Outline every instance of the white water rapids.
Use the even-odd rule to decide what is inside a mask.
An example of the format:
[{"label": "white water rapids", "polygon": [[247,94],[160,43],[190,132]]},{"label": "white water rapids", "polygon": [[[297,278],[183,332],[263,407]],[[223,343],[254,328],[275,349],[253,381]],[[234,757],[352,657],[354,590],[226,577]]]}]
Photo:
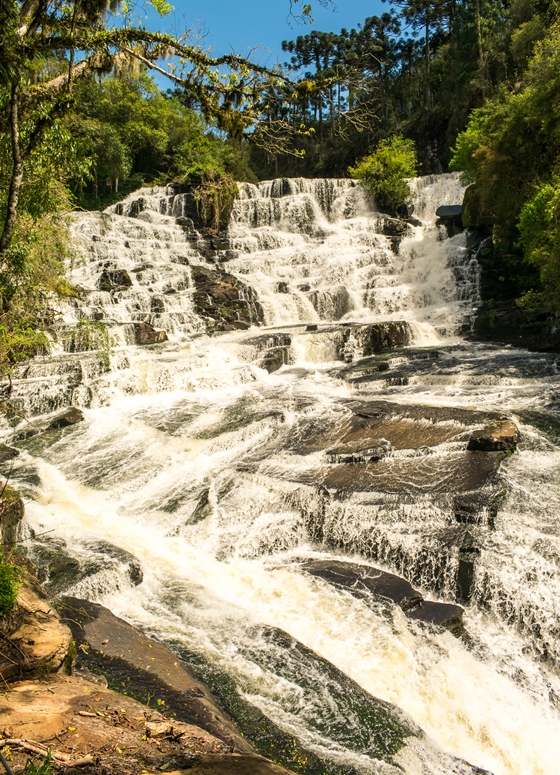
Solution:
[{"label": "white water rapids", "polygon": [[[62,310],[66,327],[85,319],[107,321],[112,339],[111,368],[89,353],[69,353],[56,343],[53,356],[37,359],[14,383],[14,393],[27,413],[36,417],[70,404],[82,406],[86,420],[45,443],[40,435],[23,443],[13,475],[30,493],[25,519],[42,544],[59,548],[95,571],[83,574],[64,592],[98,601],[141,629],[232,676],[242,696],[322,758],[363,773],[459,773],[448,753],[499,775],[555,775],[560,765],[559,677],[560,451],[558,444],[558,356],[468,343],[460,338],[469,327],[477,297],[477,265],[468,252],[464,233],[450,239],[433,224],[436,206],[460,202],[462,188],[457,175],[414,180],[415,214],[424,224],[410,227],[399,246],[386,234],[385,219],[370,208],[360,188],[350,181],[284,180],[241,186],[229,230],[229,245],[224,268],[255,289],[264,313],[265,327],[210,336],[193,303],[192,264],[217,269],[200,254],[201,245],[174,220],[183,216],[182,196],[160,189],[138,192],[117,212],[79,214],[73,228],[85,259],[74,264],[69,279],[85,289],[84,296]],[[350,401],[382,399],[398,404],[491,409],[514,416],[522,431],[522,445],[501,467],[502,498],[493,530],[480,531],[481,552],[471,601],[465,608],[466,639],[413,622],[399,609],[373,605],[304,572],[302,562],[309,558],[355,559],[409,577],[428,599],[453,600],[457,550],[440,566],[436,540],[451,526],[450,494],[439,489],[438,454],[455,454],[452,440],[419,459],[437,458],[434,492],[353,491],[328,499],[315,476],[325,470],[324,449],[303,449],[305,427],[317,431],[344,416]],[[429,736],[404,747],[389,765],[371,758],[360,738],[360,718],[329,683],[266,637],[265,626],[280,628],[341,670],[368,692],[403,709]],[[357,335],[347,338],[344,362],[337,359],[338,333],[350,325],[406,320],[414,338],[412,345],[389,354],[383,374],[370,379],[348,379],[346,368],[360,363],[362,345]],[[289,333],[289,362],[271,374],[256,365],[260,334]],[[133,344],[133,322],[148,322],[168,333],[169,342],[145,348]],[[126,269],[133,279],[131,287],[109,292],[95,288],[101,270]],[[124,549],[140,561],[144,580],[134,586],[125,560],[113,561],[101,545]],[[325,522],[324,541],[309,528],[318,513]],[[392,459],[405,470],[412,452],[396,449]],[[128,206],[142,197],[140,214]]]}]

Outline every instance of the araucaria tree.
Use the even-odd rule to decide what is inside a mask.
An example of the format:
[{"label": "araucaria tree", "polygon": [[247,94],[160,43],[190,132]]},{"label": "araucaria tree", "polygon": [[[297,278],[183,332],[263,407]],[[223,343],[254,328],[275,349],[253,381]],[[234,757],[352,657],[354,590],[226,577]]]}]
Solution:
[{"label": "araucaria tree", "polygon": [[[0,272],[5,265],[15,228],[26,175],[45,139],[60,119],[72,109],[74,89],[81,80],[93,73],[107,72],[117,65],[133,60],[168,77],[186,96],[189,104],[230,134],[241,135],[249,126],[256,127],[255,139],[264,143],[274,141],[281,129],[269,120],[262,122],[262,95],[268,85],[276,88],[287,81],[279,75],[234,55],[212,58],[197,47],[162,33],[156,33],[124,23],[119,26],[108,26],[108,12],[117,10],[119,0],[85,0],[0,0],[0,134],[5,138],[7,147],[0,155]],[[166,12],[165,0],[152,0],[151,4],[160,12]],[[164,58],[172,61],[166,66],[160,64]]]}]

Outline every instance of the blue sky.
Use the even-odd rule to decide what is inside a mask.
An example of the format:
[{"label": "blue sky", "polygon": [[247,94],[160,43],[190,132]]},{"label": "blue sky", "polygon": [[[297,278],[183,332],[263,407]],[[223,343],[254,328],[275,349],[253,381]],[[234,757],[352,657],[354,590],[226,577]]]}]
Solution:
[{"label": "blue sky", "polygon": [[247,56],[253,48],[252,60],[272,66],[276,61],[285,62],[286,56],[281,49],[282,40],[293,39],[299,35],[304,35],[312,30],[337,32],[343,27],[354,28],[368,16],[379,15],[389,9],[389,4],[378,0],[339,0],[335,7],[322,8],[317,1],[310,0],[313,9],[314,25],[298,24],[289,18],[289,0],[202,0],[196,3],[185,0],[170,0],[175,9],[169,17],[161,19],[151,14],[145,26],[180,35],[187,27],[205,34],[200,43],[205,48],[211,47],[213,56],[234,52]]}]

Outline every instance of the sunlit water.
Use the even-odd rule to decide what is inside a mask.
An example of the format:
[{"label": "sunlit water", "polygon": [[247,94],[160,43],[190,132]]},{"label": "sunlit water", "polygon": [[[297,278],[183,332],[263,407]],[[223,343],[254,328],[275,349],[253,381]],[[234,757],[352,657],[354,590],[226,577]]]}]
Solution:
[{"label": "sunlit water", "polygon": [[[27,507],[27,525],[46,542],[56,541],[83,562],[104,556],[99,540],[127,550],[141,562],[144,579],[134,587],[124,561],[110,563],[76,582],[67,593],[101,602],[148,633],[206,659],[234,677],[241,693],[276,723],[326,759],[370,773],[458,773],[445,751],[500,775],[554,775],[560,761],[559,683],[559,534],[558,357],[465,343],[460,337],[469,326],[477,294],[477,266],[466,251],[464,234],[450,239],[432,223],[437,205],[459,202],[463,190],[456,175],[415,180],[416,213],[425,225],[411,228],[396,254],[381,220],[352,181],[279,181],[241,186],[229,233],[234,252],[224,267],[257,290],[268,329],[291,333],[291,363],[271,374],[255,366],[257,329],[209,337],[193,305],[190,263],[206,263],[174,219],[182,214],[181,198],[159,189],[143,191],[144,209],[137,218],[112,213],[79,215],[73,228],[86,258],[73,267],[71,280],[91,290],[104,266],[126,268],[134,279],[132,288],[111,294],[96,290],[63,311],[66,324],[102,312],[114,338],[111,370],[86,369],[70,398],[83,407],[87,419],[48,447],[36,439],[28,442],[13,475],[35,468],[40,480]],[[412,623],[401,611],[359,600],[302,571],[303,559],[321,556],[370,562],[372,544],[388,570],[410,577],[428,598],[453,600],[454,552],[443,570],[424,561],[433,534],[449,525],[449,494],[350,493],[344,500],[328,499],[315,483],[325,468],[324,449],[311,451],[298,447],[303,428],[319,428],[348,414],[348,401],[380,398],[398,403],[493,409],[515,417],[523,433],[523,445],[500,468],[505,492],[494,529],[479,530],[482,548],[472,601],[465,612],[466,640]],[[266,626],[280,628],[343,671],[368,692],[401,708],[432,738],[407,745],[389,765],[369,757],[354,711],[336,696],[335,687],[268,638]],[[346,364],[336,360],[336,333],[344,323],[366,323],[390,319],[409,322],[416,347],[439,355],[411,367],[412,348],[393,353],[383,377],[374,381],[345,380]],[[35,378],[16,382],[16,392],[32,414],[56,408],[51,399],[81,356],[60,351],[54,360],[37,361]],[[170,343],[152,348],[133,346],[130,323],[145,320],[169,332]],[[310,526],[316,514],[323,514],[328,545],[319,541]],[[453,451],[451,443],[419,457]],[[351,355],[356,364],[361,355],[358,341]]]}]

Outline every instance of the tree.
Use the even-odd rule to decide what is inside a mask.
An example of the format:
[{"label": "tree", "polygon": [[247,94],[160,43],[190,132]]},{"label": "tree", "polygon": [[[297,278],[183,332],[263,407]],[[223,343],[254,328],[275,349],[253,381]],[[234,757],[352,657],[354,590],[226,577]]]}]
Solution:
[{"label": "tree", "polygon": [[[257,142],[276,141],[278,133],[264,122],[259,132],[260,97],[264,84],[282,80],[280,75],[234,55],[212,58],[198,48],[166,35],[131,26],[110,27],[107,21],[105,0],[70,0],[63,4],[55,0],[3,0],[0,10],[0,106],[5,118],[0,130],[10,137],[11,167],[5,200],[1,204],[3,225],[0,237],[0,269],[4,264],[15,227],[26,167],[55,123],[72,109],[75,86],[90,73],[108,71],[118,63],[135,60],[163,74],[188,94],[191,102],[207,117],[213,119],[218,127],[239,136],[250,126],[258,126],[253,138]],[[155,8],[165,12],[167,4],[161,0],[151,0]],[[160,65],[161,58],[175,56],[173,63],[166,68]],[[45,62],[55,63],[55,76]]]}]

